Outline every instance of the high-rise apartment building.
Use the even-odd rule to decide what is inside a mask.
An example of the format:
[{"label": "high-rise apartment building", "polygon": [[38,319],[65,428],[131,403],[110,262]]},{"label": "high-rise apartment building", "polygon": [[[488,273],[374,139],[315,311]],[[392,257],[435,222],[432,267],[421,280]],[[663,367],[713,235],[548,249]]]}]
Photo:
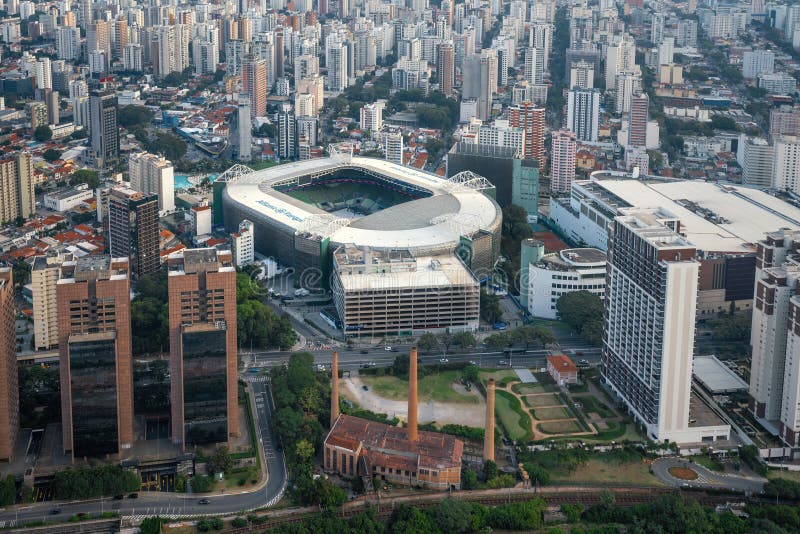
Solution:
[{"label": "high-rise apartment building", "polygon": [[740,141],[740,148],[742,151],[742,183],[749,186],[761,187],[768,188],[772,186],[774,155],[774,147],[765,140],[761,138],[752,138],[748,137]]},{"label": "high-rise apartment building", "polygon": [[155,273],[160,268],[159,239],[158,196],[139,192],[124,186],[118,186],[111,189],[109,196],[109,251],[113,257],[128,257],[131,262],[131,272],[137,276]]},{"label": "high-rise apartment building", "polygon": [[60,27],[55,29],[56,50],[59,59],[63,59],[68,61],[72,61],[80,57],[80,29],[76,27],[66,27]]},{"label": "high-rise apartment building", "polygon": [[163,215],[175,211],[174,194],[174,167],[170,161],[161,156],[144,152],[131,154],[129,158],[129,171],[131,187],[135,190],[148,194],[157,195],[158,201],[159,215]]},{"label": "high-rise apartment building", "polygon": [[230,251],[219,251],[213,248],[183,250],[168,257],[168,273],[172,436],[173,442],[184,447],[227,441],[229,437],[239,435],[237,380],[237,367],[236,272]]},{"label": "high-rise apartment building", "polygon": [[242,62],[242,91],[248,94],[250,99],[250,111],[252,117],[262,117],[266,115],[266,100],[269,89],[267,86],[267,66],[265,60],[256,58],[251,55],[246,55]]},{"label": "high-rise apartment building", "polygon": [[294,113],[290,104],[284,104],[278,114],[278,156],[283,159],[296,157],[297,153],[297,149],[296,122]]},{"label": "high-rise apartment building", "polygon": [[344,90],[348,85],[347,49],[342,42],[332,42],[326,49],[326,60],[327,74],[325,81],[327,87],[329,91],[338,93]]},{"label": "high-rise apartment building", "polygon": [[106,255],[85,257],[62,263],[57,289],[63,449],[75,458],[96,457],[119,453],[131,447],[134,441],[133,420],[133,384],[130,303],[130,278],[127,258],[112,258]]},{"label": "high-rise apartment building", "polygon": [[696,260],[696,248],[678,233],[679,221],[669,220],[674,229],[664,225],[661,213],[654,211],[644,211],[616,217],[611,225],[607,267],[606,310],[602,360],[604,380],[624,402],[635,419],[645,427],[648,438],[658,442],[699,443],[705,440],[727,439],[731,430],[727,425],[697,427],[690,415],[690,408],[696,308],[700,263]]},{"label": "high-rise apartment building", "polygon": [[800,156],[800,137],[784,135],[775,138],[773,152],[773,172],[772,187],[782,191],[788,191],[796,194],[800,193],[800,166],[798,163]]},{"label": "high-rise apartment building", "polygon": [[19,428],[19,396],[16,351],[14,292],[12,269],[8,267],[1,267],[0,272],[0,460],[10,460],[13,455]]},{"label": "high-rise apartment building", "polygon": [[779,135],[785,135],[800,136],[800,107],[781,106],[780,108],[773,108],[770,112],[770,136],[774,138]]},{"label": "high-rise apartment building", "polygon": [[20,153],[15,156],[0,160],[0,224],[11,222],[18,218],[27,219],[33,215],[35,207],[34,172],[31,155],[26,153]]},{"label": "high-rise apartment building", "polygon": [[777,427],[781,438],[789,447],[797,447],[800,443],[800,290],[800,233],[784,229],[767,234],[766,239],[758,243],[756,265],[757,269],[750,344],[751,362],[749,408],[757,418],[769,421]]},{"label": "high-rise apartment building", "polygon": [[379,132],[383,125],[383,111],[385,107],[385,101],[380,100],[374,103],[366,104],[360,108],[360,125],[361,129],[370,132]]},{"label": "high-rise apartment building", "polygon": [[618,73],[623,72],[631,72],[635,70],[635,52],[636,48],[634,40],[630,36],[625,35],[607,47],[606,64],[606,76],[605,80],[606,86],[606,90],[613,90],[616,85],[616,78]]},{"label": "high-rise apartment building", "polygon": [[569,192],[575,175],[575,163],[577,147],[576,136],[574,132],[567,130],[559,130],[552,133],[551,154],[551,191],[556,192]]},{"label": "high-rise apartment building", "polygon": [[742,56],[742,76],[747,79],[755,79],[762,74],[772,74],[774,70],[775,55],[773,51],[769,50],[753,50],[744,52]]},{"label": "high-rise apartment building", "polygon": [[[110,61],[112,51],[110,33],[110,27],[107,21],[99,20],[88,25],[86,29],[86,51],[87,57],[92,52],[98,50],[102,51],[105,55],[106,60]],[[105,64],[105,71],[110,65]]]},{"label": "high-rise apartment building", "polygon": [[232,234],[231,238],[233,259],[234,263],[238,268],[251,263],[255,260],[254,247],[254,224],[245,218],[238,226],[238,231]]},{"label": "high-rise apartment building", "polygon": [[127,19],[120,17],[114,23],[115,29],[114,33],[113,48],[113,53],[115,57],[120,58],[122,57],[125,46],[129,43],[129,28]]},{"label": "high-rise apartment building", "polygon": [[123,66],[125,70],[136,72],[141,72],[143,69],[143,49],[141,45],[136,43],[129,43],[124,47],[122,56]]},{"label": "high-rise apartment building", "polygon": [[58,344],[58,319],[57,296],[57,282],[59,278],[61,263],[72,260],[72,254],[58,254],[45,256],[37,256],[34,260],[31,273],[31,285],[34,327],[35,350],[45,350],[55,348]]},{"label": "high-rise apartment building", "polygon": [[592,89],[594,85],[594,64],[587,61],[579,61],[572,65],[569,74],[570,78],[569,83],[570,88]]},{"label": "high-rise apartment building", "polygon": [[190,66],[189,57],[189,48],[190,32],[188,26],[181,24],[164,25],[152,28],[152,47],[151,56],[154,74],[159,78],[163,78],[174,72],[180,73]]},{"label": "high-rise apartment building", "polygon": [[455,50],[452,42],[445,42],[438,45],[437,64],[437,75],[442,93],[449,97],[452,96],[454,82],[455,68]]},{"label": "high-rise apartment building", "polygon": [[498,60],[497,51],[493,49],[483,49],[479,61],[479,94],[477,95],[478,111],[478,117],[482,120],[487,120],[490,118],[493,99],[493,95],[497,92],[498,80]]},{"label": "high-rise apartment building", "polygon": [[109,92],[92,92],[89,99],[89,113],[90,117],[89,126],[90,145],[95,160],[98,167],[103,167],[115,163],[119,157],[118,104],[116,94]]},{"label": "high-rise apartment building", "polygon": [[250,97],[246,94],[240,94],[237,103],[237,111],[238,151],[238,159],[241,161],[250,161],[252,158],[252,123],[250,105]]},{"label": "high-rise apartment building", "polygon": [[387,132],[383,133],[383,146],[385,159],[396,164],[403,165],[403,159],[404,145],[402,133],[398,131],[396,132]]},{"label": "high-rise apartment building", "polygon": [[646,93],[635,95],[632,96],[628,121],[628,146],[633,147],[646,147],[648,113],[649,99]]},{"label": "high-rise apartment building", "polygon": [[598,140],[599,130],[599,114],[600,92],[598,89],[586,89],[574,88],[568,92],[568,104],[567,127],[569,130],[575,133],[578,140],[594,142]]},{"label": "high-rise apartment building", "polygon": [[525,129],[525,145],[524,154],[525,158],[531,158],[536,159],[539,164],[540,168],[544,166],[545,158],[544,133],[545,127],[545,109],[540,107],[531,102],[522,102],[509,108],[509,122],[512,127],[521,128]]}]

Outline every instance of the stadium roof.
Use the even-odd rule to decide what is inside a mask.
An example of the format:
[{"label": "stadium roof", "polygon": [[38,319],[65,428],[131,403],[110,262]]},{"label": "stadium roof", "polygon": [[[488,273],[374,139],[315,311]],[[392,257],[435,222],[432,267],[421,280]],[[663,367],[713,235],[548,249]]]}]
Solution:
[{"label": "stadium roof", "polygon": [[[457,242],[460,236],[494,228],[500,221],[500,208],[493,199],[482,193],[487,183],[484,178],[457,175],[449,179],[430,173],[378,159],[348,156],[312,159],[251,172],[236,172],[222,178],[227,181],[226,194],[229,199],[297,231],[327,232],[332,241],[340,243],[354,243],[362,246],[425,249],[433,250],[445,244]],[[432,196],[403,203],[358,219],[340,220],[314,206],[305,204],[272,188],[306,176],[318,176],[349,169],[360,171],[385,180],[395,181],[428,191]]]}]

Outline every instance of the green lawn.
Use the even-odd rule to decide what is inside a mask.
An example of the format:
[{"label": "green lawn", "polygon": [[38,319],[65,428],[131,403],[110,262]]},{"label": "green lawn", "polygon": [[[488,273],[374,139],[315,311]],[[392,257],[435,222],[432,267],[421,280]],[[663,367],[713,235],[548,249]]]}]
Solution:
[{"label": "green lawn", "polygon": [[596,413],[603,418],[613,417],[614,413],[603,403],[593,396],[577,396],[572,398],[573,400],[582,404],[584,412],[588,413]]},{"label": "green lawn", "polygon": [[558,396],[553,394],[540,394],[538,395],[527,395],[525,398],[528,405],[532,407],[551,406],[558,406],[562,405],[562,403]]},{"label": "green lawn", "polygon": [[[452,389],[452,383],[460,381],[461,371],[443,371],[419,379],[418,384],[419,397],[421,401],[427,401],[476,404],[480,402],[479,395],[464,395]],[[395,400],[408,400],[408,381],[391,376],[378,376],[360,375],[361,380],[364,384],[371,388],[374,393],[385,398]]]},{"label": "green lawn", "polygon": [[724,465],[720,462],[705,455],[698,455],[687,457],[696,463],[705,467],[713,471],[722,472],[726,471]]},{"label": "green lawn", "polygon": [[593,458],[579,466],[575,471],[567,472],[559,469],[552,472],[552,482],[559,483],[575,484],[580,482],[610,485],[630,485],[659,486],[664,485],[657,477],[649,472],[649,466],[641,461],[618,464],[611,464]]},{"label": "green lawn", "polygon": [[497,384],[504,382],[518,381],[518,378],[515,372],[507,369],[499,369],[495,370],[481,370],[479,373],[479,377],[485,384],[489,378],[494,378]]},{"label": "green lawn", "polygon": [[580,432],[581,430],[579,423],[574,420],[569,420],[567,421],[544,422],[537,425],[538,430],[544,433],[549,434],[572,433]]},{"label": "green lawn", "polygon": [[526,394],[545,393],[544,387],[538,384],[522,383],[517,383],[512,386],[512,390],[516,393],[524,395]]},{"label": "green lawn", "polygon": [[562,407],[551,407],[549,408],[538,408],[533,410],[533,414],[536,419],[540,421],[544,421],[554,419],[562,419],[570,417],[570,415],[566,409]]},{"label": "green lawn", "polygon": [[509,435],[509,438],[516,441],[523,441],[529,438],[531,434],[530,427],[530,418],[523,410],[518,400],[508,392],[500,390],[496,392],[495,409],[495,414]]}]

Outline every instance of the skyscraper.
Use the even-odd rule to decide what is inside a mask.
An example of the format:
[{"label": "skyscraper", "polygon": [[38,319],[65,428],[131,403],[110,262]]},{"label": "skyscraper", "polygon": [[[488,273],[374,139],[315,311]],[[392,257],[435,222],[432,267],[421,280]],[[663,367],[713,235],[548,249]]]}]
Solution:
[{"label": "skyscraper", "polygon": [[89,130],[91,150],[98,167],[103,167],[117,162],[119,155],[118,103],[115,94],[110,92],[92,92],[89,101],[90,121]]},{"label": "skyscraper", "polygon": [[577,145],[575,133],[567,130],[559,130],[552,133],[551,166],[551,191],[556,192],[569,192],[570,190],[572,181],[575,175],[575,162]]},{"label": "skyscraper", "polygon": [[774,143],[773,162],[773,172],[772,187],[782,191],[788,191],[796,194],[800,192],[800,165],[797,163],[800,156],[800,137],[786,135],[776,136]]},{"label": "skyscraper", "polygon": [[238,159],[241,161],[250,161],[252,158],[252,126],[250,104],[250,99],[248,94],[240,94],[237,102],[238,120],[237,124],[238,138]]},{"label": "skyscraper", "polygon": [[587,89],[573,88],[568,95],[568,105],[567,128],[576,134],[578,140],[592,142],[597,141],[599,133],[599,113],[600,91],[597,89]]},{"label": "skyscraper", "polygon": [[10,460],[13,455],[19,428],[19,416],[18,375],[16,353],[14,294],[12,269],[8,267],[1,267],[0,272],[0,460]]},{"label": "skyscraper", "polygon": [[251,55],[244,56],[242,64],[242,90],[249,95],[250,101],[250,111],[252,117],[262,117],[266,115],[266,100],[268,91],[267,82],[267,70],[266,61],[262,59],[258,59]]},{"label": "skyscraper", "polygon": [[87,256],[63,263],[57,285],[63,448],[75,458],[96,457],[118,453],[131,447],[134,441],[133,422],[133,384],[130,309],[130,282],[127,258],[113,258],[105,256]]},{"label": "skyscraper", "polygon": [[532,102],[522,102],[509,108],[509,122],[512,127],[521,128],[525,129],[525,143],[524,154],[525,158],[531,158],[536,159],[539,164],[540,168],[544,166],[545,160],[544,134],[545,124],[545,109],[538,107]]},{"label": "skyscraper", "polygon": [[290,104],[284,104],[278,114],[278,156],[283,159],[296,157],[297,153],[296,148],[297,148],[296,127],[295,116]]},{"label": "skyscraper", "polygon": [[[111,48],[110,29],[108,21],[99,21],[89,24],[86,30],[86,52],[87,56],[96,50],[104,51],[107,61],[110,61],[112,49]],[[108,69],[109,65],[107,63],[104,70]]]},{"label": "skyscraper", "polygon": [[7,223],[18,218],[27,219],[33,215],[35,207],[34,174],[31,154],[20,153],[15,156],[0,160],[0,224]]},{"label": "skyscraper", "polygon": [[493,94],[497,92],[498,80],[498,62],[497,51],[493,49],[485,49],[481,51],[479,63],[479,70],[480,80],[479,93],[477,97],[478,107],[478,117],[482,120],[487,120],[490,118],[493,99]]},{"label": "skyscraper", "polygon": [[154,273],[160,268],[159,242],[158,196],[144,193],[122,186],[118,186],[111,189],[109,196],[109,252],[114,257],[128,257],[131,262],[131,272],[137,276]]},{"label": "skyscraper", "polygon": [[695,258],[697,250],[686,239],[660,222],[656,213],[644,211],[614,218],[610,232],[603,353],[603,376],[607,384],[621,397],[636,420],[645,426],[647,437],[658,442],[700,442],[689,427],[689,416],[699,263]]},{"label": "skyscraper", "polygon": [[628,146],[633,147],[646,147],[646,141],[648,114],[649,99],[646,93],[636,95],[632,95],[629,115],[628,120]]},{"label": "skyscraper", "polygon": [[442,93],[449,97],[452,95],[454,80],[454,56],[455,52],[452,42],[446,42],[440,44],[438,48],[437,67],[437,73]]},{"label": "skyscraper", "polygon": [[168,257],[168,274],[172,434],[173,442],[184,447],[225,441],[239,434],[237,379],[237,366],[236,272],[230,251],[219,251],[213,248],[183,250]]},{"label": "skyscraper", "polygon": [[132,189],[148,194],[157,195],[159,214],[163,215],[175,211],[174,172],[173,163],[161,156],[144,152],[129,155],[129,172]]}]

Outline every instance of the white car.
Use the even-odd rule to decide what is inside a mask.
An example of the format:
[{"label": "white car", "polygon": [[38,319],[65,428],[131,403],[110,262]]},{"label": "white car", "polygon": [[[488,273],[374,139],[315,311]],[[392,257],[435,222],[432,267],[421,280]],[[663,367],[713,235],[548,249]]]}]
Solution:
[{"label": "white car", "polygon": [[445,358],[441,358],[439,361],[444,364],[444,363],[448,363],[449,361],[449,359]]},{"label": "white car", "polygon": [[392,347],[390,346],[385,346],[385,351],[391,351],[392,349]]}]

